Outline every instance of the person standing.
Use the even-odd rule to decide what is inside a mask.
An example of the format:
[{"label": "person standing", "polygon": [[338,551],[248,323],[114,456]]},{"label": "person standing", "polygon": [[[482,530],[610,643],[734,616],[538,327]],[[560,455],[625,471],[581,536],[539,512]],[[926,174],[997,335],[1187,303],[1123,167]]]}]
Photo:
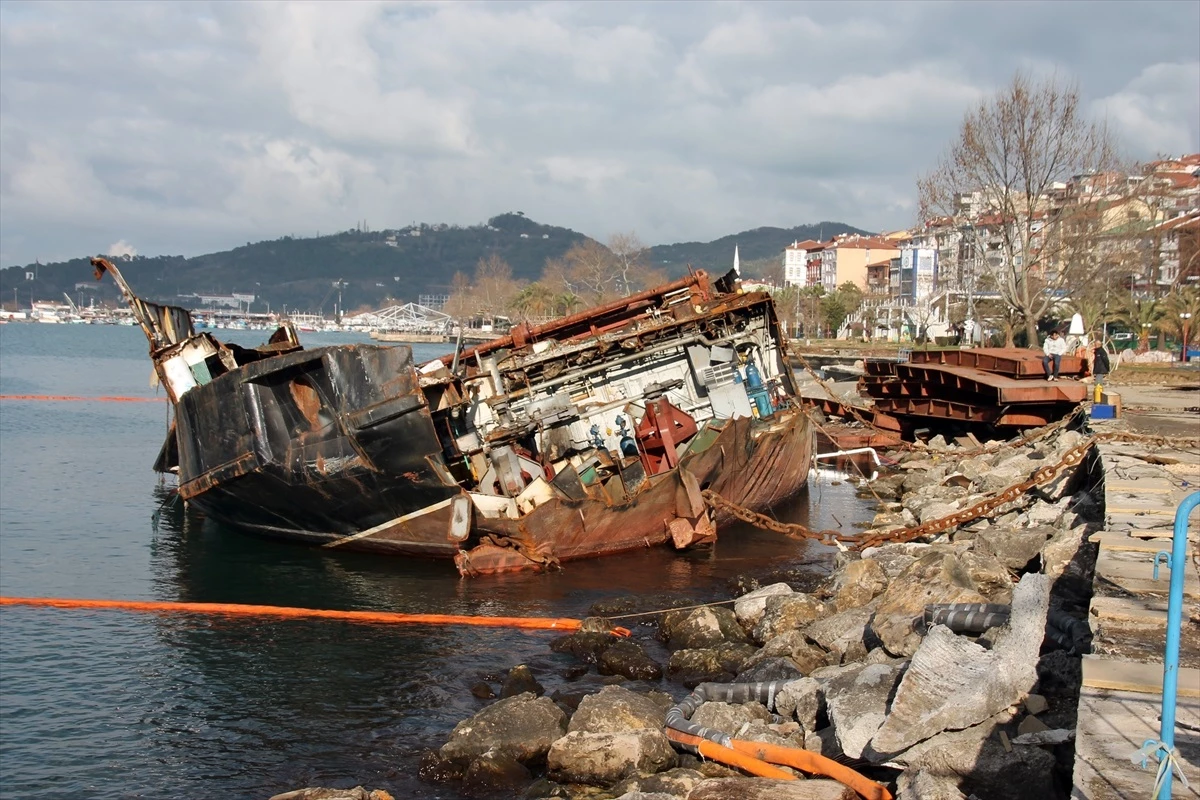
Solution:
[{"label": "person standing", "polygon": [[1052,330],[1045,341],[1043,349],[1044,354],[1043,361],[1048,381],[1058,381],[1062,357],[1067,351],[1066,341],[1062,338],[1057,330]]},{"label": "person standing", "polygon": [[1097,341],[1093,354],[1092,372],[1097,386],[1101,386],[1106,376],[1110,372],[1111,364],[1108,355],[1101,342]]}]

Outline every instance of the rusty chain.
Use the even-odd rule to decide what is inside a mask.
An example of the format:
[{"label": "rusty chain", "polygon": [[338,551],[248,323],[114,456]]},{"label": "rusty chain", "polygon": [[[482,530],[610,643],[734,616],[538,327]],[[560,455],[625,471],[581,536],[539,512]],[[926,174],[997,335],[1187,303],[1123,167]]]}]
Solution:
[{"label": "rusty chain", "polygon": [[[858,550],[889,543],[909,542],[920,537],[939,533],[992,514],[1001,508],[1019,499],[1031,489],[1050,483],[1058,477],[1063,470],[1077,466],[1095,444],[1115,440],[1138,441],[1176,447],[1200,443],[1200,440],[1172,438],[1127,432],[1115,431],[1092,435],[1068,450],[1057,463],[1040,467],[1028,478],[976,503],[970,507],[920,525],[875,533],[846,535],[838,531],[828,529],[816,531],[798,523],[784,523],[732,502],[708,488],[702,492],[704,498],[713,508],[725,511],[739,520],[760,528],[796,538],[819,540],[827,544],[837,542]],[[1019,444],[1024,445],[1039,437],[1034,437]]]}]

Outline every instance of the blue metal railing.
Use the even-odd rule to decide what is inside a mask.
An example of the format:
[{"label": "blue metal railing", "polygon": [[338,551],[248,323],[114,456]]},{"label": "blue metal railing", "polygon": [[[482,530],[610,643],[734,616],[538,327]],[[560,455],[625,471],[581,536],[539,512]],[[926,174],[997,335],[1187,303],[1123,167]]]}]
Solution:
[{"label": "blue metal railing", "polygon": [[1180,503],[1175,516],[1170,567],[1171,571],[1165,648],[1160,737],[1155,753],[1160,760],[1158,800],[1168,800],[1171,796],[1172,774],[1177,756],[1174,744],[1182,617],[1186,563],[1188,519],[1192,510],[1200,505],[1200,491],[1191,494]]}]

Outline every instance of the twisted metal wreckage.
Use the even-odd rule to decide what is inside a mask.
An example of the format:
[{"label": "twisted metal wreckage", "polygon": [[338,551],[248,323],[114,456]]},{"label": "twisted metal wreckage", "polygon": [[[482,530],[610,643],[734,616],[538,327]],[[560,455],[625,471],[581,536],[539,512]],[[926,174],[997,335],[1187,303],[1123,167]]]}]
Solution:
[{"label": "twisted metal wreckage", "polygon": [[304,349],[286,320],[261,348],[244,348],[195,330],[187,310],[140,300],[110,260],[93,258],[97,279],[111,273],[147,337],[154,366],[175,417],[154,469],[177,474],[181,497],[216,520],[258,533],[338,547],[409,556],[452,558],[462,574],[500,572],[637,549],[670,541],[678,548],[710,540],[731,514],[704,501],[710,491],[742,508],[764,511],[805,487],[813,447],[809,420],[800,408],[788,362],[787,341],[767,293],[741,291],[733,272],[714,282],[701,270],[681,280],[538,326],[519,325],[506,337],[418,365],[409,347],[360,344]]}]

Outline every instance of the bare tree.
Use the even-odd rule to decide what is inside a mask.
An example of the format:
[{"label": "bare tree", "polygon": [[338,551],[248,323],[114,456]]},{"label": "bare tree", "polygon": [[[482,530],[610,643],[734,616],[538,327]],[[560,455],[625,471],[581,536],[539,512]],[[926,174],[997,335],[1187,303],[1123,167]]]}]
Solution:
[{"label": "bare tree", "polygon": [[521,290],[521,283],[513,278],[511,267],[503,258],[494,253],[485,259],[481,258],[477,264],[474,283],[474,292],[476,299],[476,312],[491,315],[507,310],[510,303]]},{"label": "bare tree", "polygon": [[921,217],[928,223],[949,221],[971,238],[979,260],[978,268],[991,277],[1001,298],[1016,314],[1031,345],[1037,341],[1037,322],[1066,290],[1085,285],[1100,268],[1096,260],[1072,257],[1087,251],[1096,234],[1095,203],[1114,187],[1109,182],[1117,163],[1113,138],[1104,125],[1084,119],[1077,86],[1049,78],[1041,81],[1018,73],[1010,85],[966,114],[957,138],[936,167],[918,181]]},{"label": "bare tree", "polygon": [[614,264],[614,289],[619,295],[628,296],[641,287],[645,273],[649,270],[647,262],[647,247],[633,231],[625,233],[618,233],[610,236],[608,248],[612,255]]},{"label": "bare tree", "polygon": [[474,302],[470,280],[467,275],[460,271],[453,276],[450,295],[444,306],[443,311],[454,319],[461,319],[471,316],[475,313]]}]

